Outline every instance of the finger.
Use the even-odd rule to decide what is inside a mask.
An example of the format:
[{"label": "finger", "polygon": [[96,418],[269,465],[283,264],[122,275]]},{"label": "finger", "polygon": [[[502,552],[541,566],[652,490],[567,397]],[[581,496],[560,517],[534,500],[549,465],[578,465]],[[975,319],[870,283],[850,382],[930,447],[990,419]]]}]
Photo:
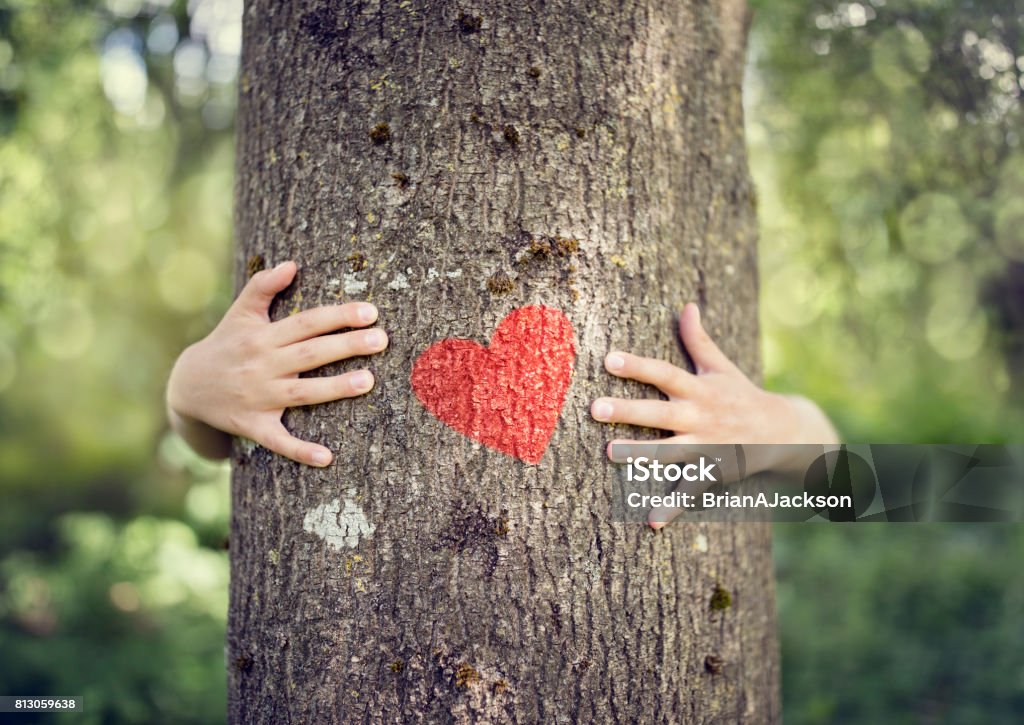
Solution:
[{"label": "finger", "polygon": [[681,507],[669,507],[661,506],[652,508],[648,515],[647,521],[649,526],[656,531],[661,529],[669,524],[682,514],[684,509]]},{"label": "finger", "polygon": [[334,376],[310,378],[297,378],[286,383],[278,382],[279,387],[275,396],[275,404],[285,407],[293,407],[318,404],[355,396],[367,393],[374,385],[374,376],[367,370],[360,370]]},{"label": "finger", "polygon": [[[657,440],[615,439],[608,443],[606,451],[608,458],[615,463],[625,463],[641,455],[646,455],[663,463],[670,462],[679,463],[690,459],[695,441],[692,435],[678,435]],[[647,522],[656,531],[671,522],[682,512],[682,508],[672,507],[655,507],[648,513]]]},{"label": "finger", "polygon": [[378,310],[374,305],[362,302],[355,302],[347,304],[318,307],[303,311],[273,323],[271,331],[271,340],[274,345],[283,346],[336,331],[343,328],[363,327],[374,322],[378,316]]},{"label": "finger", "polygon": [[388,335],[379,328],[329,335],[325,335],[289,345],[277,351],[275,365],[280,373],[289,374],[313,370],[330,363],[356,356],[367,355],[382,351],[388,346]]},{"label": "finger", "polygon": [[615,439],[609,442],[606,447],[607,458],[615,463],[626,463],[629,458],[633,458],[643,455],[665,462],[680,462],[686,460],[691,452],[691,448],[696,442],[694,436],[686,434],[651,440]]},{"label": "finger", "polygon": [[643,357],[624,352],[614,351],[605,356],[605,366],[608,371],[616,376],[635,380],[653,385],[669,395],[682,396],[687,385],[693,377],[692,374],[666,361]]},{"label": "finger", "polygon": [[637,456],[639,451],[641,451],[645,445],[650,445],[653,441],[634,440],[624,439],[616,439],[609,442],[606,447],[606,454],[610,461],[617,463],[626,463],[628,459]]},{"label": "finger", "polygon": [[594,419],[603,422],[623,423],[679,432],[685,431],[691,426],[692,406],[684,402],[673,402],[658,400],[638,400],[599,398],[591,405],[591,412]]},{"label": "finger", "polygon": [[693,303],[688,303],[684,308],[680,316],[679,325],[680,336],[687,351],[696,366],[698,373],[710,371],[724,371],[734,369],[734,365],[715,343],[703,328],[698,307]]},{"label": "finger", "polygon": [[255,439],[259,444],[272,451],[300,463],[318,467],[324,467],[330,464],[333,458],[331,451],[323,446],[296,438],[278,421],[276,426],[272,426]]},{"label": "finger", "polygon": [[[688,503],[681,506],[654,506],[648,513],[647,521],[650,527],[655,530],[661,529],[669,524],[686,511],[689,506],[695,506],[697,511],[702,510],[701,501],[705,493],[717,484],[706,482],[696,482],[683,487],[674,488],[674,493],[681,493],[692,496]],[[698,461],[694,460],[690,462],[696,465]]]},{"label": "finger", "polygon": [[287,287],[293,280],[297,271],[297,265],[292,261],[286,261],[269,270],[263,270],[252,276],[240,293],[233,306],[238,309],[251,314],[266,316],[270,305],[276,295]]}]

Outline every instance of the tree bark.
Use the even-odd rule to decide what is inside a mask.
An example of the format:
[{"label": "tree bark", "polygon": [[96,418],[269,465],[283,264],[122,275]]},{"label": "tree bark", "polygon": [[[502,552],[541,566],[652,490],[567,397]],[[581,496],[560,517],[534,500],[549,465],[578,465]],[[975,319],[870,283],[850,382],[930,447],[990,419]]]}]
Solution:
[{"label": "tree bark", "polygon": [[[778,670],[769,525],[676,523],[661,532],[609,520],[612,468],[603,450],[611,437],[654,437],[656,433],[596,424],[588,406],[597,395],[654,396],[651,388],[614,379],[603,370],[603,355],[619,348],[684,364],[674,317],[687,300],[700,302],[708,328],[747,374],[759,376],[754,201],[745,161],[741,98],[746,10],[742,3],[653,0],[525,0],[515,3],[249,1],[246,5],[238,123],[237,270],[240,284],[251,267],[296,258],[300,278],[274,305],[274,318],[312,306],[359,298],[375,302],[392,343],[385,354],[335,365],[316,375],[369,365],[379,382],[367,397],[288,411],[287,427],[336,451],[335,463],[320,471],[239,443],[234,458],[228,655],[231,723],[468,722],[777,722]],[[535,465],[482,445],[439,422],[413,394],[410,378],[416,357],[442,338],[463,338],[486,344],[505,315],[529,304],[562,310],[573,327],[576,357],[565,403],[549,446]]]}]

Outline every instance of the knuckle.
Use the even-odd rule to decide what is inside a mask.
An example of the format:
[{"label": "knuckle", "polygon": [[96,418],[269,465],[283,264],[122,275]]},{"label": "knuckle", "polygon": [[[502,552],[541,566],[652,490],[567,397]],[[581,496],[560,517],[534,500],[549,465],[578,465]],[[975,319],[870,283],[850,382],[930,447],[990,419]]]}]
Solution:
[{"label": "knuckle", "polygon": [[677,422],[677,412],[674,406],[666,404],[659,407],[658,413],[656,415],[656,421],[659,428],[666,430],[674,430]]},{"label": "knuckle", "polygon": [[253,336],[248,335],[238,336],[236,343],[237,349],[241,357],[247,361],[251,360],[259,351],[259,346]]},{"label": "knuckle", "polygon": [[315,363],[317,359],[317,349],[315,344],[310,341],[298,343],[296,350],[297,359],[300,363],[306,365]]},{"label": "knuckle", "polygon": [[317,328],[329,329],[337,326],[338,322],[338,310],[337,306],[321,306],[310,310],[314,319],[314,323]]},{"label": "knuckle", "polygon": [[305,405],[309,402],[310,398],[306,387],[299,382],[288,383],[285,389],[285,396],[291,405]]},{"label": "knuckle", "polygon": [[652,365],[651,371],[652,377],[656,377],[662,384],[672,384],[677,382],[678,378],[678,368],[670,364],[663,361],[659,361]]},{"label": "knuckle", "polygon": [[264,269],[252,275],[244,286],[243,290],[257,291],[260,286],[269,276],[269,270]]},{"label": "knuckle", "polygon": [[344,375],[336,376],[332,385],[332,394],[337,397],[354,397],[357,393],[357,388],[355,381],[354,374],[350,373]]},{"label": "knuckle", "polygon": [[245,390],[250,389],[252,385],[258,382],[261,377],[262,366],[252,359],[252,355],[247,357],[238,368],[238,377],[243,383]]},{"label": "knuckle", "polygon": [[642,373],[646,379],[661,382],[665,376],[665,366],[663,361],[650,359],[638,359],[636,368],[638,373]]},{"label": "knuckle", "polygon": [[337,338],[339,344],[336,353],[339,359],[350,357],[365,352],[367,347],[363,331],[350,331],[348,332],[340,333]]},{"label": "knuckle", "polygon": [[640,370],[643,378],[655,386],[663,389],[676,383],[676,369],[674,365],[661,360],[646,360]]},{"label": "knuckle", "polygon": [[347,325],[354,325],[358,323],[358,310],[361,303],[351,302],[334,308],[335,316],[341,324]]},{"label": "knuckle", "polygon": [[349,333],[332,336],[331,353],[331,360],[336,362],[350,358],[360,353],[360,348],[358,338],[351,337]]}]

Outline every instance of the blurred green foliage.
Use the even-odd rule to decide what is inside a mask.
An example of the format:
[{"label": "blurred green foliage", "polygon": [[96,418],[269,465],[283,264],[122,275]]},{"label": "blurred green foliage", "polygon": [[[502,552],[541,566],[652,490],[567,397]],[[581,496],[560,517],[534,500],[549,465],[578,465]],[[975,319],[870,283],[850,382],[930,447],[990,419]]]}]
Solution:
[{"label": "blurred green foliage", "polygon": [[1024,582],[1017,563],[1024,548],[1024,529],[1017,525],[873,524],[777,526],[776,554],[782,639],[784,714],[786,723],[884,723],[888,725],[931,723],[1019,723],[1024,709],[1024,660],[1018,643],[1024,642]]},{"label": "blurred green foliage", "polygon": [[[1021,145],[1024,3],[987,0],[874,0],[870,2],[756,1],[747,90],[748,140],[760,200],[762,304],[767,386],[797,391],[819,402],[836,422],[845,440],[865,442],[1017,442],[1024,430],[1024,150]],[[1018,527],[955,525],[862,525],[848,526],[782,525],[775,527],[785,715],[787,723],[948,723],[1015,722],[1024,718],[1024,659],[1015,643],[1023,641],[1024,581],[1015,563],[1024,555],[1024,540]]]},{"label": "blurred green foliage", "polygon": [[766,380],[775,388],[799,390],[823,405],[851,442],[1003,442],[1017,439],[1024,426],[1021,403],[1024,360],[1024,150],[1021,146],[1024,3],[1001,0],[875,0],[871,2],[811,2],[757,1],[747,87],[751,157],[760,196],[762,312],[766,334]]},{"label": "blurred green foliage", "polygon": [[0,496],[0,691],[4,694],[83,693],[89,706],[81,722],[206,723],[221,721],[226,705],[223,635],[226,620],[228,492],[227,467],[202,463],[164,429],[162,391],[169,367],[183,346],[206,333],[229,301],[233,155],[232,120],[240,3],[205,0],[173,3],[158,1],[0,0]]},{"label": "blurred green foliage", "polygon": [[[0,694],[85,694],[90,707],[81,722],[208,723],[223,719],[228,470],[200,460],[165,429],[162,386],[176,353],[211,328],[230,299],[232,126],[242,0],[0,0],[0,496]],[[853,3],[759,0],[752,30],[747,102],[752,165],[759,186],[766,374],[769,386],[803,393],[821,402],[850,441],[1020,441],[1024,322],[1024,151],[1020,148],[1022,3],[930,0]],[[787,722],[1014,722],[1024,713],[1024,657],[1018,655],[1024,594],[1015,562],[1024,554],[1024,538],[1015,526],[778,526],[779,594]]]}]

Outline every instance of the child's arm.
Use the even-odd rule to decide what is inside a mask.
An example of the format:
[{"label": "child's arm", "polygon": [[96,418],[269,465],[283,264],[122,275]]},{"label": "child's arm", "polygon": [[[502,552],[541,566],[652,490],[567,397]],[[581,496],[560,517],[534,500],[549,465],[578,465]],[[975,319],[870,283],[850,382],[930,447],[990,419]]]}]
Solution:
[{"label": "child's arm", "polygon": [[[591,406],[592,415],[597,421],[623,423],[672,431],[675,435],[657,442],[688,444],[839,444],[838,435],[827,417],[816,404],[806,398],[771,393],[756,386],[728,359],[703,329],[697,305],[690,303],[684,307],[679,323],[680,336],[698,371],[694,374],[665,361],[614,351],[605,357],[605,368],[615,376],[637,380],[657,387],[669,400],[598,398]],[[760,470],[799,469],[801,462],[781,459],[761,462]],[[611,458],[612,445],[642,441],[616,440],[608,445],[608,454]]]},{"label": "child's arm", "polygon": [[291,283],[298,269],[292,261],[254,275],[214,330],[207,337],[185,349],[176,361],[168,382],[166,400],[171,426],[200,454],[214,459],[229,456],[232,435],[244,436],[281,455],[313,466],[326,466],[332,461],[331,451],[320,445],[293,437],[280,420],[286,407],[316,404],[364,394],[374,386],[373,374],[364,369],[329,377],[299,378],[298,374],[342,359],[384,351],[389,340],[383,330],[376,329],[335,333],[342,328],[366,327],[377,319],[377,308],[367,303],[350,303],[307,310],[272,323],[267,312],[274,297]]}]

